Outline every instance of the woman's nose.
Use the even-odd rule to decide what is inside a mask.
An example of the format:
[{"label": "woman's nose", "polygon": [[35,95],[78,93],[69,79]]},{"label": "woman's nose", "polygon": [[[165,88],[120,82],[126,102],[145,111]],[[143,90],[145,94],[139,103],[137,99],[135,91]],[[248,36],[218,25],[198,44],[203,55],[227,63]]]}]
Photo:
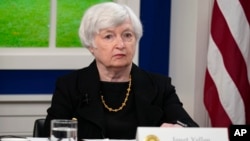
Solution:
[{"label": "woman's nose", "polygon": [[117,37],[116,40],[116,46],[119,48],[123,48],[125,46],[124,41],[122,38],[123,37]]}]

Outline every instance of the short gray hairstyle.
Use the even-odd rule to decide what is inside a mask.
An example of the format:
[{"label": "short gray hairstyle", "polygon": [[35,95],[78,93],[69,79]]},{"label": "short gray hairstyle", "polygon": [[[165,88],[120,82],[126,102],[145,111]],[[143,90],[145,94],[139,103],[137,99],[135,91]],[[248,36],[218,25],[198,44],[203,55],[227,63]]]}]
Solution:
[{"label": "short gray hairstyle", "polygon": [[82,44],[86,47],[94,47],[93,40],[95,35],[101,30],[106,28],[118,26],[124,22],[126,21],[124,20],[130,19],[131,22],[134,29],[135,35],[138,43],[142,35],[142,26],[141,22],[137,16],[135,14],[129,7],[125,5],[121,5],[114,2],[105,2],[103,3],[97,4],[89,8],[85,13],[82,19],[79,30],[79,36]]}]

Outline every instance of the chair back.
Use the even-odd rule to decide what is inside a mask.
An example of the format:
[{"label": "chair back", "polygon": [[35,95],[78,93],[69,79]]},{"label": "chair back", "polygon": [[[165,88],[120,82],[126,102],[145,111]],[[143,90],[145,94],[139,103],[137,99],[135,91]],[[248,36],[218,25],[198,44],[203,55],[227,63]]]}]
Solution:
[{"label": "chair back", "polygon": [[45,119],[43,118],[39,119],[36,119],[34,123],[33,136],[34,137],[44,137],[44,127]]}]

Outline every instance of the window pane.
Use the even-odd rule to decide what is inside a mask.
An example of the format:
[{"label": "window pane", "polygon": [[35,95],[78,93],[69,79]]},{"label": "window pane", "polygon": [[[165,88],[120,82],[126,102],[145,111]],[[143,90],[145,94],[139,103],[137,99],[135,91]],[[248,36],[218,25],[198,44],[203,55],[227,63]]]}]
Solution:
[{"label": "window pane", "polygon": [[48,47],[49,33],[49,18],[50,12],[49,10],[50,0],[0,0],[0,14],[1,12],[0,21],[0,47]]},{"label": "window pane", "polygon": [[[48,48],[49,45],[50,29],[51,0],[0,0],[0,14],[1,12],[0,21],[0,48],[3,47],[25,48],[26,47],[44,47]],[[108,1],[113,1],[111,0],[57,0],[57,7],[56,44],[57,47],[82,47],[78,35],[78,30],[81,19],[84,11],[90,6],[97,3]]]},{"label": "window pane", "polygon": [[78,30],[80,23],[82,17],[84,12],[86,9],[87,8],[92,5],[101,2],[110,1],[112,0],[58,0],[57,3],[57,26],[56,45],[58,47],[80,47],[82,46],[79,39],[78,34]]}]

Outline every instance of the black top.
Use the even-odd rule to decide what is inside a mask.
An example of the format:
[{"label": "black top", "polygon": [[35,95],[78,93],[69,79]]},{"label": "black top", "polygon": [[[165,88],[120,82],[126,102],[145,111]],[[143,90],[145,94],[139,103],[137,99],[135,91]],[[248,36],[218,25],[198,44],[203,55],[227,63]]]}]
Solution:
[{"label": "black top", "polygon": [[[175,123],[176,121],[180,121],[186,124],[190,127],[198,127],[197,123],[190,117],[183,107],[176,93],[175,88],[171,83],[171,79],[168,77],[147,72],[139,68],[134,63],[131,72],[132,83],[131,88],[132,92],[127,102],[130,103],[119,113],[107,113],[101,101],[100,92],[101,90],[99,73],[95,61],[93,61],[89,66],[58,78],[56,82],[55,90],[52,98],[51,105],[48,109],[45,124],[44,136],[48,137],[50,133],[50,121],[53,119],[69,119],[76,118],[78,122],[78,139],[101,139],[116,136],[113,138],[123,138],[128,139],[135,135],[134,125],[152,127],[158,127],[163,123]],[[104,97],[108,104],[110,99],[115,97],[106,95]],[[115,100],[120,105],[122,101]],[[112,119],[111,114],[117,114]],[[127,131],[116,131],[125,129]],[[113,85],[111,89],[107,90],[113,90]],[[127,85],[123,86],[127,88]],[[128,115],[126,116],[125,111]]]},{"label": "black top", "polygon": [[[125,107],[121,110],[117,112],[110,112],[108,109],[104,108],[105,126],[106,135],[104,135],[108,138],[117,139],[134,139],[135,137],[136,130],[137,126],[137,122],[135,112],[134,94],[133,94],[131,90]],[[116,109],[120,107],[126,96],[128,86],[128,82],[104,82],[102,81],[100,86],[100,90],[101,90],[100,94],[104,96],[104,99],[107,105],[111,108]]]}]

